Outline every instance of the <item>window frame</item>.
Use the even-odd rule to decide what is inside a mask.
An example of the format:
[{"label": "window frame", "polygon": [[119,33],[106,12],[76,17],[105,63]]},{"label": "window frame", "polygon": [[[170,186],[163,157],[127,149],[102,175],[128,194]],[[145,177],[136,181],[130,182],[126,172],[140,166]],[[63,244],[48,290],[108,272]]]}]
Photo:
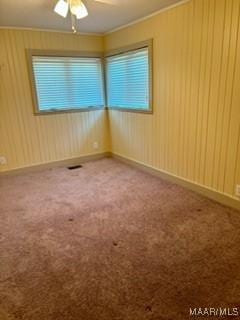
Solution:
[{"label": "window frame", "polygon": [[[106,90],[105,98],[107,109],[112,110],[116,110],[126,112],[140,113],[149,114],[153,114],[153,39],[149,39],[144,41],[129,45],[129,46],[122,47],[107,51],[104,55],[104,62],[105,84],[105,92]],[[149,108],[147,109],[126,108],[115,106],[109,106],[108,102],[107,87],[107,70],[106,66],[107,62],[107,58],[110,57],[115,56],[142,49],[145,49],[143,48],[148,48],[148,52],[149,64],[148,66],[149,70],[149,102],[148,100]]]},{"label": "window frame", "polygon": [[[105,77],[105,73],[104,56],[103,52],[86,52],[58,50],[31,49],[26,49],[27,58],[30,83],[34,110],[34,115],[43,115],[60,114],[67,113],[86,112],[98,110],[102,110],[106,109],[106,98]],[[75,57],[84,58],[101,58],[102,70],[103,70],[102,75],[103,90],[104,106],[83,108],[75,108],[60,110],[48,110],[46,111],[40,110],[38,101],[36,84],[35,79],[33,66],[33,62],[32,57],[34,56],[57,57],[66,57],[73,58],[71,57],[77,58]]]}]

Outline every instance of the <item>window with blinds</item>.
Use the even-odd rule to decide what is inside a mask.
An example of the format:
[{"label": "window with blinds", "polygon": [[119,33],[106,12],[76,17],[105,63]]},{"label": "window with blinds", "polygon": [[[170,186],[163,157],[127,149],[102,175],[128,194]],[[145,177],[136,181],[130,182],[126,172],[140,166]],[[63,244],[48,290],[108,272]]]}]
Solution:
[{"label": "window with blinds", "polygon": [[63,57],[39,55],[31,55],[32,60],[33,78],[35,86],[35,95],[38,112],[49,112],[75,110],[101,107],[105,107],[104,94],[102,58],[82,57]]},{"label": "window with blinds", "polygon": [[106,58],[106,68],[107,90],[107,95],[108,107],[131,110],[147,111],[151,111],[151,65],[150,50],[149,45],[145,47],[136,49],[130,51],[122,52],[118,54],[111,55]]}]

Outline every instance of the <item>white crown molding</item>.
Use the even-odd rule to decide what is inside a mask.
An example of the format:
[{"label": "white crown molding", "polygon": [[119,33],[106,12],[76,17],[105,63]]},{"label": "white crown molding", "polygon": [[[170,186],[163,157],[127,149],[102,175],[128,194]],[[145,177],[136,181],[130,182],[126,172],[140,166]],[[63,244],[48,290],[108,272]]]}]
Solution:
[{"label": "white crown molding", "polygon": [[[167,11],[191,1],[192,0],[183,0],[179,2],[163,8],[151,14],[138,19],[126,24],[125,24],[113,29],[106,32],[101,33],[87,32],[78,32],[74,35],[97,36],[103,37],[104,36],[134,25],[151,18],[163,12]],[[71,30],[67,31],[52,29],[31,28],[27,27],[23,27],[5,26],[0,26],[0,31],[1,29],[20,30],[32,31],[47,32],[61,33],[68,34],[73,34]]]},{"label": "white crown molding", "polygon": [[107,35],[115,32],[128,27],[139,23],[157,15],[163,12],[170,10],[174,8],[182,5],[187,3],[188,2],[192,1],[190,0],[183,0],[179,2],[163,8],[151,14],[135,20],[131,22],[121,26],[113,29],[104,33],[103,34],[103,35]]},{"label": "white crown molding", "polygon": [[92,33],[88,32],[88,33],[81,32],[73,33],[71,30],[67,31],[63,30],[47,29],[35,28],[23,27],[5,26],[0,26],[0,31],[1,29],[14,30],[21,30],[30,31],[47,32],[57,33],[70,34],[74,35],[97,36],[102,36],[105,34],[101,33]]}]

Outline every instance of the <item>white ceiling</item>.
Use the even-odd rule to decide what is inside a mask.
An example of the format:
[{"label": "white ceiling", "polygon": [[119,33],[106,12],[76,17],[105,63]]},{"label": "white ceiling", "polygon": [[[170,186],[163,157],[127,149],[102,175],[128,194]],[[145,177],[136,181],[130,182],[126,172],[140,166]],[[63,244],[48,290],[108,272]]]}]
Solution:
[{"label": "white ceiling", "polygon": [[[115,5],[108,5],[99,3],[92,0],[83,0],[88,9],[89,13],[88,17],[77,21],[77,28],[79,32],[88,33],[104,33],[144,17],[164,8],[183,1],[181,0],[114,0],[120,4]],[[71,26],[69,14],[66,20],[52,11],[57,1],[57,0],[0,0],[0,26],[45,29],[49,29],[63,31],[71,31]]]}]

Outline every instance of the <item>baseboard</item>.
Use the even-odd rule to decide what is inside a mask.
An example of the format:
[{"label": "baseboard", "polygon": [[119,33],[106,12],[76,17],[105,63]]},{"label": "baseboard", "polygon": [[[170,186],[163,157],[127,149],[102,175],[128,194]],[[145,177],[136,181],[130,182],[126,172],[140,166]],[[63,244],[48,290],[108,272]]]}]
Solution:
[{"label": "baseboard", "polygon": [[130,158],[124,157],[118,154],[109,152],[105,152],[101,153],[82,156],[74,158],[61,160],[48,163],[34,165],[32,166],[18,168],[8,171],[0,172],[0,176],[14,175],[27,173],[39,171],[45,169],[49,169],[59,167],[65,167],[79,164],[91,161],[97,160],[108,157],[112,157],[117,159],[127,164],[135,167],[141,170],[153,175],[169,181],[173,183],[178,184],[187,188],[204,196],[222,204],[231,207],[235,209],[240,210],[240,201],[230,196],[216,191],[205,186],[196,184],[190,181],[180,177],[151,166],[149,166],[143,163]]},{"label": "baseboard", "polygon": [[87,155],[82,156],[68,159],[60,160],[52,162],[40,164],[24,167],[14,169],[6,171],[0,172],[0,176],[13,175],[28,173],[39,171],[41,170],[54,168],[59,167],[63,167],[72,166],[80,164],[87,162],[101,159],[107,157],[111,157],[111,153],[109,152],[106,152],[102,153]]},{"label": "baseboard", "polygon": [[120,155],[115,153],[111,153],[112,157],[117,159],[127,164],[135,167],[141,170],[171,182],[182,186],[193,191],[222,204],[231,207],[235,209],[240,210],[240,201],[228,195],[221,193],[202,185],[197,184],[185,179],[178,176],[173,175],[168,172],[166,172],[151,166],[149,166],[143,163]]}]

